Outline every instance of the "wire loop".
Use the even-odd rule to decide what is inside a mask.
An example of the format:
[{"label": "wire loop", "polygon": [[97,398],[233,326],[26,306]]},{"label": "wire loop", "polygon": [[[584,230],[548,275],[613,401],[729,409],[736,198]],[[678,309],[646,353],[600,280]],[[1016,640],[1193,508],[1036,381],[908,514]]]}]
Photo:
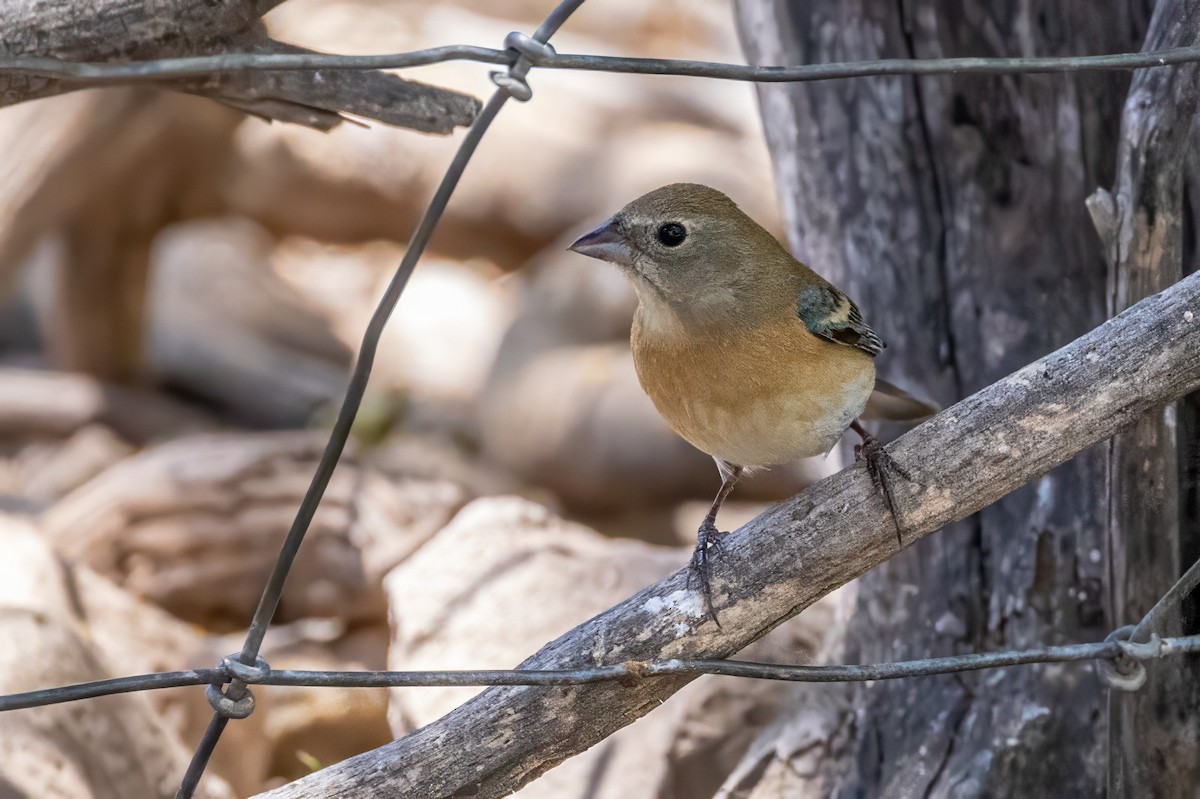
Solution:
[{"label": "wire loop", "polygon": [[260,683],[270,674],[271,670],[266,660],[260,656],[256,656],[256,661],[254,665],[248,665],[242,662],[239,653],[227,656],[221,660],[218,668],[231,678],[247,684]]},{"label": "wire loop", "polygon": [[1117,640],[1118,645],[1124,654],[1139,661],[1161,658],[1165,652],[1164,642],[1156,633],[1152,633],[1149,641],[1143,642],[1136,642],[1132,640]]},{"label": "wire loop", "polygon": [[[1135,692],[1145,684],[1147,676],[1146,668],[1134,653],[1139,645],[1133,644],[1129,640],[1135,629],[1134,625],[1127,625],[1113,631],[1106,637],[1105,643],[1117,643],[1119,654],[1111,660],[1096,661],[1096,672],[1101,681],[1111,689],[1127,692]],[[1155,642],[1155,650],[1158,651],[1159,645]],[[1130,646],[1135,651],[1128,651]]]},{"label": "wire loop", "polygon": [[236,698],[232,695],[239,687],[232,684],[224,687],[210,684],[206,688],[205,694],[208,701],[217,714],[228,719],[245,719],[253,713],[256,704],[254,694],[247,688],[240,688],[241,696]]},{"label": "wire loop", "polygon": [[504,39],[504,49],[514,50],[530,61],[531,65],[536,65],[541,61],[557,54],[553,46],[548,43],[540,42],[524,33],[519,31],[512,31]]},{"label": "wire loop", "polygon": [[505,48],[519,55],[506,72],[494,71],[489,74],[494,84],[518,102],[526,102],[532,98],[532,90],[527,81],[526,77],[531,67],[539,61],[556,54],[553,47],[519,31],[513,31],[508,34],[504,41]]}]

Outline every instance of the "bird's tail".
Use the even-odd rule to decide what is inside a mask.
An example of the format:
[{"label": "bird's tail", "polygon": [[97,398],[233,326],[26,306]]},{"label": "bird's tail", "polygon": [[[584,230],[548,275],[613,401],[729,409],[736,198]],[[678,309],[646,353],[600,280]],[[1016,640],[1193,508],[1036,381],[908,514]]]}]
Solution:
[{"label": "bird's tail", "polygon": [[870,396],[861,418],[868,420],[909,422],[914,423],[930,418],[941,409],[935,404],[918,399],[890,382],[877,377],[874,390]]}]

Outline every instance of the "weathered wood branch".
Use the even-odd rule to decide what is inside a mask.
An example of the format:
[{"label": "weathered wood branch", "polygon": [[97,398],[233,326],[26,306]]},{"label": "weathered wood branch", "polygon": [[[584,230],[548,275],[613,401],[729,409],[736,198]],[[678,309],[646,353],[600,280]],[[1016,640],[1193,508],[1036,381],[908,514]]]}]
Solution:
[{"label": "weathered wood branch", "polygon": [[[915,478],[897,488],[906,545],[982,508],[1086,448],[1133,424],[1142,414],[1200,387],[1200,274],[1142,302],[1075,341],[960,402],[895,442],[889,451]],[[715,588],[723,628],[706,621],[698,595],[686,589],[683,569],[550,643],[522,665],[529,668],[561,668],[658,658],[730,656],[833,589],[874,567],[897,551],[895,528],[862,469],[853,466],[754,519],[727,539],[728,556],[721,562]],[[264,794],[261,799],[374,796],[409,797],[501,797],[652,710],[687,681],[679,678],[556,689],[517,687],[491,688],[438,721],[400,740]]]},{"label": "weathered wood branch", "polygon": [[[151,3],[135,0],[73,0],[63,3],[32,3],[25,0],[0,0],[0,56],[46,56],[75,61],[122,61],[216,54],[233,50],[261,53],[295,53],[308,51],[270,39],[262,28],[261,16],[282,0],[167,0]],[[471,122],[479,108],[478,100],[468,95],[407,80],[381,71],[334,72],[311,70],[253,71],[161,82],[155,86],[207,96],[261,117],[297,123],[324,130],[339,124],[347,113],[426,132],[445,133]],[[55,79],[16,75],[0,75],[0,107],[79,89],[83,85]]]},{"label": "weathered wood branch", "polygon": [[[1184,179],[1195,149],[1196,64],[1169,70],[1146,70],[1135,73],[1123,110],[1116,179],[1112,194],[1101,188],[1087,200],[1109,264],[1109,312],[1115,313],[1179,280],[1183,273]],[[1148,414],[1111,441],[1108,468],[1108,545],[1112,579],[1107,591],[1114,620],[1132,620],[1145,614],[1186,568],[1181,555],[1195,546],[1181,532],[1180,463],[1177,414]],[[1180,670],[1150,666],[1148,683],[1139,693],[1109,693],[1108,797],[1112,798],[1185,796],[1200,779],[1200,754],[1189,744],[1200,704],[1200,688]],[[1200,9],[1178,0],[1159,0],[1142,50],[1195,45],[1200,38]],[[1178,634],[1180,617],[1177,613],[1168,632]],[[1170,762],[1173,767],[1164,773],[1158,764]]]}]

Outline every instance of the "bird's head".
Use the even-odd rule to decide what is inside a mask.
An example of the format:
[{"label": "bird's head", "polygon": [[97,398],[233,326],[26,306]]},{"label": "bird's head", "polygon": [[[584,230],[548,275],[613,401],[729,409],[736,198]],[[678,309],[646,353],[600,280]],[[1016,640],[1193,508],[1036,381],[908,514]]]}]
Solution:
[{"label": "bird's head", "polygon": [[779,268],[780,258],[791,258],[773,236],[740,210],[725,194],[704,185],[680,183],[661,187],[631,202],[601,225],[569,246],[572,251],[616,264],[630,276],[644,305],[669,307],[681,318],[708,322],[719,316],[736,317],[766,289],[763,279]]}]

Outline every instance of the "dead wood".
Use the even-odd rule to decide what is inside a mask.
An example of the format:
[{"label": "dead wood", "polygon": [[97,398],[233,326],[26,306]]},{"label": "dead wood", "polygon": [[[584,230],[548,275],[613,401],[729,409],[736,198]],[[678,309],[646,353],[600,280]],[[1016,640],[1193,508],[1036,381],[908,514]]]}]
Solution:
[{"label": "dead wood", "polygon": [[[0,0],[0,56],[47,56],[78,62],[129,61],[216,54],[222,52],[293,53],[306,51],[268,38],[260,17],[281,0],[167,0],[151,3],[134,0],[73,0],[61,3],[31,3],[26,0]],[[479,109],[479,100],[464,94],[409,81],[381,71],[345,71],[291,70],[232,73],[155,84],[165,88],[211,97],[258,116],[326,130],[342,122],[347,113],[425,132],[448,133],[458,126],[469,124]],[[0,107],[75,90],[82,86],[61,80],[21,75],[0,75]]]}]

